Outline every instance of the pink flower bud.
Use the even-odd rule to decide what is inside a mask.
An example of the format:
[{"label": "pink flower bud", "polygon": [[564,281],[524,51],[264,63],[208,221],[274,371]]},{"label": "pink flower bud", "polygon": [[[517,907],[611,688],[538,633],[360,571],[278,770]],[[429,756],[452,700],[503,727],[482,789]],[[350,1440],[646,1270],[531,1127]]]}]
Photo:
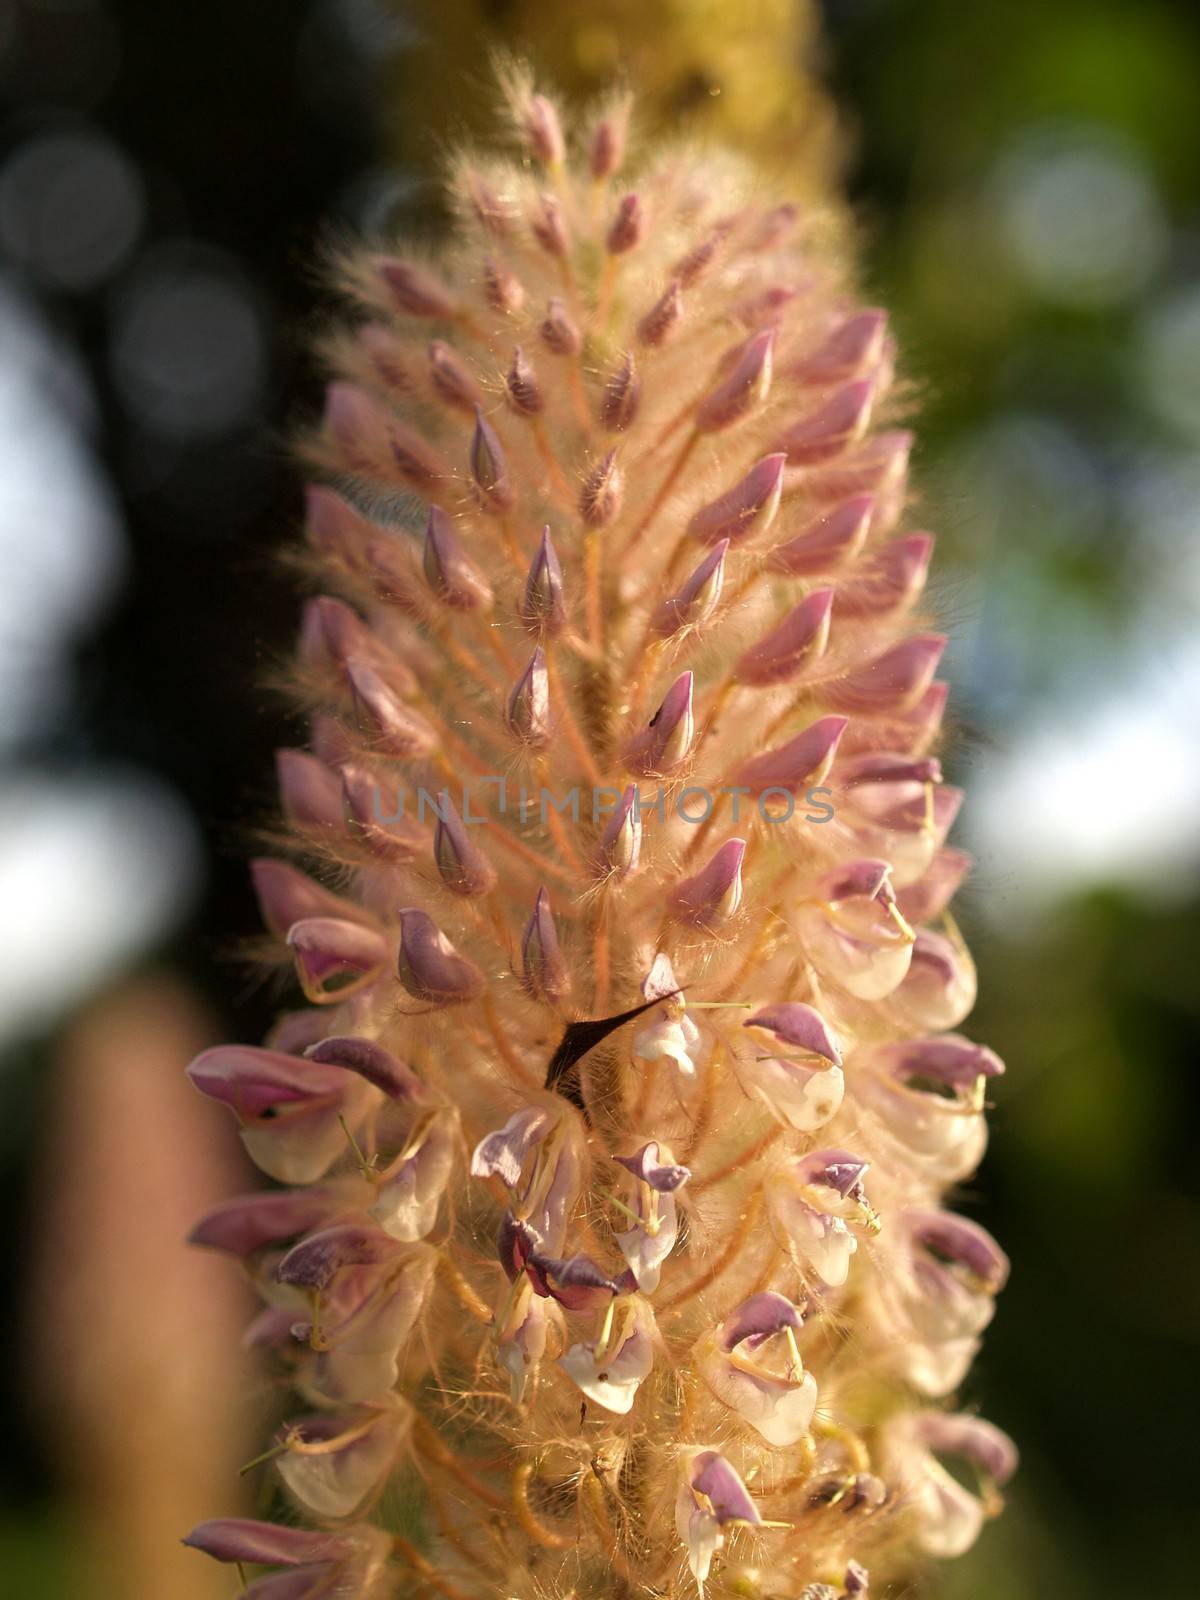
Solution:
[{"label": "pink flower bud", "polygon": [[610,431],[624,431],[630,427],[636,418],[640,401],[641,387],[632,352],[626,352],[621,364],[606,381],[600,409],[600,419],[603,427]]},{"label": "pink flower bud", "polygon": [[547,892],[544,887],[539,889],[532,914],[525,928],[521,941],[523,983],[531,998],[555,1004],[569,992],[571,985],[569,970],[563,957]]},{"label": "pink flower bud", "polygon": [[545,656],[542,648],[537,646],[509,696],[505,710],[505,722],[511,734],[523,744],[531,748],[539,748],[548,743],[550,732],[550,713],[549,682]]},{"label": "pink flower bud", "polygon": [[810,384],[845,381],[877,365],[883,354],[887,328],[887,315],[883,310],[871,309],[855,314],[844,322],[811,354],[796,362],[795,374]]},{"label": "pink flower bud", "polygon": [[652,348],[658,348],[666,341],[681,319],[683,312],[683,302],[679,280],[675,278],[638,324],[638,338],[641,343]]},{"label": "pink flower bud", "polygon": [[874,715],[890,711],[901,711],[914,705],[928,689],[948,640],[944,634],[922,634],[902,641],[865,666],[855,669],[825,690],[825,698],[830,705],[839,710]]},{"label": "pink flower bud", "polygon": [[873,397],[873,385],[868,381],[856,381],[840,389],[814,412],[791,427],[779,442],[779,448],[785,452],[790,465],[810,467],[830,460],[861,439],[868,425]]},{"label": "pink flower bud", "polygon": [[591,527],[602,527],[611,524],[619,513],[623,497],[624,481],[623,475],[616,462],[616,449],[609,451],[588,473],[580,490],[579,507],[584,521]]},{"label": "pink flower bud", "polygon": [[616,174],[624,163],[626,139],[626,115],[621,111],[615,111],[598,121],[591,134],[588,151],[588,163],[592,177],[597,180],[604,180]]},{"label": "pink flower bud", "polygon": [[341,792],[339,780],[320,760],[304,751],[281,750],[276,753],[276,768],[282,808],[288,819],[303,826],[341,830],[342,824]]},{"label": "pink flower bud", "polygon": [[687,670],[675,680],[646,728],[629,741],[625,748],[624,759],[630,770],[645,776],[672,772],[683,764],[691,749],[694,731],[693,708],[693,674]]},{"label": "pink flower bud", "polygon": [[546,166],[553,167],[561,165],[565,152],[564,138],[557,111],[552,103],[543,94],[532,94],[522,109],[520,118],[521,126],[530,152],[537,161]]},{"label": "pink flower bud", "polygon": [[387,328],[383,327],[377,322],[364,322],[358,333],[358,341],[367,359],[385,384],[403,394],[415,394],[418,389],[417,367],[411,358],[406,344]]},{"label": "pink flower bud", "polygon": [[913,605],[924,586],[934,542],[932,535],[916,534],[889,541],[871,562],[867,563],[855,579],[840,585],[837,590],[837,608],[839,619],[860,619],[895,612]]},{"label": "pink flower bud", "polygon": [[651,618],[651,629],[662,637],[669,637],[688,626],[698,627],[713,613],[719,600],[723,584],[725,555],[730,547],[729,538],[723,538],[715,545],[675,595],[662,603]]},{"label": "pink flower bud", "polygon": [[538,548],[530,568],[519,610],[520,619],[531,632],[543,632],[550,638],[557,637],[565,627],[567,619],[564,598],[562,569],[551,537],[550,528],[547,524],[543,529]]},{"label": "pink flower bud", "polygon": [[252,881],[264,924],[273,933],[283,936],[294,923],[309,917],[333,917],[345,920],[361,920],[364,914],[356,902],[338,896],[286,862],[271,858],[257,858],[250,863]]},{"label": "pink flower bud", "polygon": [[486,980],[477,966],[459,953],[426,912],[418,908],[405,908],[400,911],[401,933],[398,971],[401,983],[414,998],[435,1006],[469,1001],[480,993]]},{"label": "pink flower bud", "polygon": [[771,633],[754,645],[739,658],[736,669],[738,678],[743,682],[760,686],[776,684],[794,679],[811,667],[824,653],[827,646],[834,590],[826,588],[812,591]]},{"label": "pink flower bud", "polygon": [[423,553],[423,571],[431,589],[438,599],[451,608],[465,610],[490,607],[492,600],[491,588],[483,574],[464,552],[456,536],[452,519],[437,506],[431,506],[427,520]]},{"label": "pink flower bud", "polygon": [[[352,659],[346,663],[346,674],[360,728],[369,736],[379,753],[403,759],[410,759],[428,754],[436,745],[436,735],[424,718],[404,705],[392,692],[377,670],[362,659]],[[341,810],[341,796],[339,788],[338,805]]]},{"label": "pink flower bud", "polygon": [[847,718],[840,716],[826,716],[816,721],[784,745],[751,760],[741,768],[735,780],[736,784],[749,788],[752,794],[760,795],[772,789],[779,789],[794,793],[821,784],[827,776],[840,740],[847,726]]},{"label": "pink flower bud", "polygon": [[375,269],[383,280],[397,309],[406,315],[417,318],[441,321],[452,319],[460,308],[457,298],[433,273],[400,258],[377,257],[374,263]]},{"label": "pink flower bud", "polygon": [[724,538],[736,544],[765,531],[771,526],[779,506],[786,457],[781,452],[763,457],[731,490],[693,514],[688,523],[688,533],[703,544],[713,544]]},{"label": "pink flower bud", "polygon": [[606,247],[610,255],[619,255],[628,252],[640,243],[645,236],[647,223],[641,200],[635,192],[624,196],[620,202],[606,236]]},{"label": "pink flower bud", "polygon": [[482,507],[493,514],[504,514],[515,504],[515,495],[509,479],[506,458],[497,434],[479,407],[475,409],[475,427],[470,446],[469,459],[470,469]]},{"label": "pink flower bud", "polygon": [[474,897],[488,893],[496,884],[496,872],[484,854],[473,841],[448,793],[444,790],[438,800],[438,820],[435,832],[434,855],[438,871],[444,885],[453,893],[467,897]]},{"label": "pink flower bud", "polygon": [[769,329],[753,336],[745,346],[727,374],[700,404],[694,418],[694,428],[703,433],[720,431],[743,419],[762,404],[770,391],[772,375],[772,355],[775,337],[774,330]]},{"label": "pink flower bud", "polygon": [[669,903],[672,914],[680,920],[710,930],[718,929],[736,913],[742,901],[742,865],[747,841],[736,838],[724,843],[701,870],[678,885],[670,894]]},{"label": "pink flower bud", "polygon": [[540,327],[540,337],[547,348],[555,354],[565,356],[577,355],[582,348],[582,335],[567,311],[564,300],[553,296],[548,303],[547,313]]},{"label": "pink flower bud", "polygon": [[434,340],[429,344],[427,352],[430,376],[436,392],[450,406],[469,415],[473,415],[476,407],[483,403],[485,397],[482,389],[471,370],[453,348],[440,340]]},{"label": "pink flower bud", "polygon": [[520,415],[533,416],[540,414],[545,409],[545,398],[533,366],[518,345],[514,350],[513,359],[506,378],[506,388],[511,407]]},{"label": "pink flower bud", "polygon": [[308,539],[316,550],[350,567],[357,566],[363,552],[375,534],[374,525],[356,511],[339,495],[326,487],[310,486],[305,491],[306,515],[305,523]]},{"label": "pink flower bud", "polygon": [[673,274],[684,288],[689,287],[700,279],[708,269],[715,257],[723,235],[719,232],[715,232],[682,256],[671,269]]},{"label": "pink flower bud", "polygon": [[373,856],[383,862],[395,865],[413,861],[425,851],[428,837],[423,829],[403,816],[393,787],[368,768],[348,763],[341,770],[343,812],[348,832],[363,843]]},{"label": "pink flower bud", "polygon": [[857,555],[867,538],[875,503],[872,497],[864,495],[852,498],[813,522],[798,536],[774,548],[767,556],[767,569],[793,576],[808,576],[833,572]]},{"label": "pink flower bud", "polygon": [[483,265],[482,286],[485,300],[491,309],[503,315],[514,316],[522,310],[526,297],[525,289],[518,277],[505,264],[489,258]]},{"label": "pink flower bud", "polygon": [[629,785],[623,793],[599,840],[599,858],[602,869],[622,879],[636,871],[640,858],[642,834],[642,824],[637,785]]},{"label": "pink flower bud", "polygon": [[565,258],[569,253],[571,241],[561,204],[555,196],[544,193],[540,198],[537,212],[531,219],[530,226],[536,240],[549,255],[559,259]]}]

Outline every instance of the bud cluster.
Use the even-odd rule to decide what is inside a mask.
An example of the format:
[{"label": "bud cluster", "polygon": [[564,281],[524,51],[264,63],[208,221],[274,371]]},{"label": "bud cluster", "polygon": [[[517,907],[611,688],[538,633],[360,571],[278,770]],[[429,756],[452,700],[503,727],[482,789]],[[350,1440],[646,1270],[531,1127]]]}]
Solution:
[{"label": "bud cluster", "polygon": [[[819,212],[762,204],[753,181],[718,153],[627,151],[627,107],[619,102],[569,136],[552,101],[518,80],[510,88],[516,159],[459,161],[452,179],[457,229],[437,261],[368,251],[345,263],[353,314],[329,346],[335,372],[310,450],[307,557],[323,591],[305,607],[294,674],[308,745],[279,753],[280,850],[252,867],[273,959],[298,997],[263,1044],[209,1049],[189,1069],[197,1089],[229,1106],[252,1159],[279,1187],[232,1200],[197,1224],[193,1241],[236,1257],[264,1300],[249,1339],[297,1404],[262,1460],[293,1511],[278,1524],[227,1518],[201,1525],[189,1542],[241,1569],[247,1600],[437,1593],[449,1600],[688,1593],[837,1600],[897,1592],[925,1559],[967,1549],[1016,1464],[1009,1440],[953,1403],[1008,1272],[999,1246],[945,1203],[982,1157],[992,1053],[956,1032],[974,1002],[975,972],[948,906],[970,863],[947,839],[961,796],[940,779],[943,638],[920,608],[933,539],[908,527],[908,433],[895,427],[894,349],[884,314],[856,303],[834,235]],[[543,805],[466,819],[450,797],[500,773],[532,793],[609,792],[607,815]],[[720,807],[696,820],[638,803],[639,787],[751,795],[735,835]],[[778,806],[817,788],[833,797],[820,828]],[[415,816],[387,798],[423,789],[444,800]]]}]

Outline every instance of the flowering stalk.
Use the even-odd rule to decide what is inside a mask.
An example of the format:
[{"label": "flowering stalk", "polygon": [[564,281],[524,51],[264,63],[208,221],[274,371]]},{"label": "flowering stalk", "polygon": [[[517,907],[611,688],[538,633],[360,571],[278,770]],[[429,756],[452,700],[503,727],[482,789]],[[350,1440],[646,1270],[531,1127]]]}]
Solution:
[{"label": "flowering stalk", "polygon": [[[189,1069],[197,1088],[231,1108],[251,1156],[282,1188],[232,1201],[200,1221],[194,1240],[239,1258],[266,1301],[251,1338],[308,1410],[281,1428],[264,1459],[308,1527],[216,1520],[189,1537],[216,1558],[265,1569],[243,1591],[257,1600],[426,1592],[449,1596],[711,1592],[820,1599],[889,1593],[923,1558],[968,1548],[1015,1466],[1013,1446],[988,1423],[950,1409],[1008,1270],[998,1245],[942,1202],[980,1161],[994,1054],[954,1032],[974,1002],[975,972],[947,905],[970,863],[945,841],[961,796],[940,781],[941,648],[919,608],[932,539],[906,530],[908,434],[891,426],[894,350],[883,313],[858,306],[816,213],[769,205],[729,159],[676,150],[629,159],[623,105],[582,131],[571,157],[555,105],[519,80],[510,89],[521,160],[458,164],[455,240],[437,263],[367,253],[346,265],[357,314],[331,347],[337,372],[316,438],[306,537],[325,596],[305,611],[295,681],[311,717],[309,748],[279,758],[286,835],[254,875],[267,929],[307,1004],[284,1015],[265,1044],[208,1050]],[[946,1457],[975,1470],[977,1491],[948,1473]]]}]

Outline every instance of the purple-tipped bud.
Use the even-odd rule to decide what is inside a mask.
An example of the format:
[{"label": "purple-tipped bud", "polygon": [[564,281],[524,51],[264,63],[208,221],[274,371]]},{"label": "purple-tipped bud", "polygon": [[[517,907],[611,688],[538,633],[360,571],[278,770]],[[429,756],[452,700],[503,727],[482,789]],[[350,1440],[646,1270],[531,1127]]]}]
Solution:
[{"label": "purple-tipped bud", "polygon": [[795,793],[805,788],[821,784],[827,776],[840,740],[849,720],[841,716],[827,716],[819,719],[784,745],[751,760],[738,772],[736,784],[749,788],[752,794],[758,795],[775,788]]},{"label": "purple-tipped bud", "polygon": [[389,536],[372,540],[365,552],[365,565],[374,594],[386,604],[419,616],[423,614],[424,608],[409,550],[401,545],[399,539]]},{"label": "purple-tipped bud", "polygon": [[613,256],[628,252],[641,242],[645,235],[647,223],[645,213],[639,195],[630,192],[621,199],[606,236],[606,249]]},{"label": "purple-tipped bud", "polygon": [[625,761],[630,770],[645,775],[672,772],[682,765],[691,750],[694,732],[693,698],[694,680],[691,671],[685,671],[675,680],[646,728],[632,738],[625,748]]},{"label": "purple-tipped bud", "polygon": [[582,350],[582,336],[576,324],[569,314],[564,301],[558,297],[553,297],[549,300],[546,315],[540,326],[539,333],[544,345],[553,353],[562,356],[575,356]]},{"label": "purple-tipped bud", "polygon": [[502,263],[490,258],[483,263],[482,274],[482,288],[485,301],[491,309],[503,315],[514,316],[521,311],[525,303],[526,295],[523,284],[514,272]]},{"label": "purple-tipped bud", "polygon": [[776,628],[741,656],[736,667],[737,676],[744,683],[762,686],[776,684],[796,678],[823,655],[827,646],[834,591],[826,588],[813,591],[792,610]]},{"label": "purple-tipped bud", "polygon": [[746,840],[736,838],[726,841],[699,872],[683,881],[671,894],[668,902],[672,914],[679,920],[707,929],[717,929],[737,913],[742,897],[742,865],[746,847]]},{"label": "purple-tipped bud", "polygon": [[563,956],[547,892],[543,886],[538,893],[532,914],[524,930],[521,945],[523,986],[533,999],[554,1003],[562,999],[570,990],[570,974]]},{"label": "purple-tipped bud", "polygon": [[658,348],[664,343],[681,319],[683,312],[683,302],[680,283],[677,279],[671,282],[659,299],[641,319],[637,329],[639,341],[650,348]]},{"label": "purple-tipped bud", "polygon": [[393,785],[382,780],[378,774],[365,767],[350,762],[341,768],[343,814],[348,832],[364,844],[373,856],[386,863],[396,865],[412,861],[424,852],[428,842],[425,830],[404,816]]},{"label": "purple-tipped bud", "polygon": [[377,469],[388,453],[388,433],[386,417],[368,393],[357,385],[344,381],[335,381],[326,387],[323,420],[326,429],[343,453],[346,463],[352,470],[370,472]]},{"label": "purple-tipped bud", "polygon": [[842,1065],[842,1053],[839,1045],[822,1016],[813,1008],[800,1002],[783,1002],[763,1007],[744,1023],[744,1027],[762,1029],[772,1034],[777,1042],[785,1047],[820,1056],[835,1066]]},{"label": "purple-tipped bud", "polygon": [[542,164],[549,167],[556,167],[562,164],[565,151],[563,132],[557,111],[551,101],[542,94],[533,93],[520,111],[520,126],[531,155]]},{"label": "purple-tipped bud", "polygon": [[505,722],[510,732],[522,743],[533,748],[539,748],[548,743],[550,731],[549,682],[545,654],[539,645],[534,651],[529,661],[510,694],[505,708]]},{"label": "purple-tipped bud", "polygon": [[434,388],[440,397],[450,406],[469,415],[473,415],[476,407],[484,402],[484,393],[470,368],[453,347],[440,340],[434,340],[429,344],[427,352],[430,376]]},{"label": "purple-tipped bud", "polygon": [[332,917],[360,921],[364,915],[357,903],[339,897],[288,863],[274,858],[258,858],[250,862],[251,877],[263,922],[272,933],[283,936],[294,923],[309,917]]},{"label": "purple-tipped bud", "polygon": [[772,328],[753,336],[746,344],[727,374],[700,404],[694,418],[694,427],[701,433],[721,431],[739,421],[762,404],[770,391],[775,333]]},{"label": "purple-tipped bud", "polygon": [[794,230],[799,215],[798,208],[793,203],[784,203],[768,211],[762,218],[751,239],[749,248],[756,251],[763,251],[775,248]]},{"label": "purple-tipped bud", "polygon": [[346,663],[346,675],[351,692],[358,724],[380,753],[404,759],[426,755],[436,747],[436,735],[426,720],[403,704],[393,693],[375,668],[361,659],[352,659]]},{"label": "purple-tipped bud", "polygon": [[940,1262],[959,1266],[990,1293],[998,1293],[1007,1282],[1010,1266],[1007,1256],[988,1232],[976,1223],[950,1212],[937,1211],[911,1211],[906,1214],[906,1222],[914,1244],[929,1252]]},{"label": "purple-tipped bud", "polygon": [[543,529],[538,548],[529,571],[519,610],[520,619],[530,631],[543,633],[552,638],[558,636],[566,625],[566,615],[562,569],[551,537],[550,528],[547,524]]},{"label": "purple-tipped bud", "polygon": [[630,784],[624,791],[600,838],[598,849],[600,865],[606,873],[610,872],[621,880],[636,870],[639,863],[642,837],[642,822],[637,786]]},{"label": "purple-tipped bud", "polygon": [[545,398],[534,369],[521,347],[516,346],[506,380],[506,390],[510,404],[519,415],[532,416],[540,414],[545,409]]},{"label": "purple-tipped bud", "polygon": [[416,430],[399,421],[389,423],[388,446],[392,465],[396,473],[406,485],[422,494],[434,493],[451,475],[447,463]]},{"label": "purple-tipped bud", "polygon": [[459,307],[458,299],[443,282],[427,270],[399,258],[377,257],[374,265],[387,287],[393,303],[399,311],[416,318],[435,320],[449,320],[455,316]]},{"label": "purple-tipped bud", "polygon": [[834,571],[856,555],[866,541],[875,505],[872,496],[857,496],[845,502],[810,525],[797,537],[777,547],[767,555],[767,569],[793,576],[807,576]]},{"label": "purple-tipped bud", "polygon": [[948,640],[944,634],[922,634],[904,640],[868,664],[852,671],[825,691],[826,701],[839,710],[875,715],[890,711],[897,712],[913,706],[929,688]]},{"label": "purple-tipped bud", "polygon": [[869,423],[874,387],[869,381],[861,380],[844,386],[815,411],[791,427],[779,442],[779,448],[785,452],[791,466],[811,466],[825,462],[838,455],[861,439]]},{"label": "purple-tipped bud", "polygon": [[475,964],[460,954],[423,909],[405,907],[399,913],[401,927],[398,975],[405,989],[416,999],[435,1006],[466,1002],[474,998],[484,989],[485,976]]},{"label": "purple-tipped bud", "polygon": [[188,1235],[187,1242],[194,1246],[214,1249],[244,1260],[265,1246],[279,1244],[309,1231],[328,1219],[333,1203],[326,1190],[309,1188],[255,1193],[223,1202],[199,1220]]},{"label": "purple-tipped bud", "polygon": [[287,943],[292,950],[298,978],[307,999],[317,1005],[337,1003],[375,981],[381,974],[387,962],[387,945],[380,935],[360,923],[325,917],[313,917],[297,922],[288,930]]},{"label": "purple-tipped bud", "polygon": [[661,604],[651,618],[651,629],[662,637],[670,637],[687,626],[699,626],[712,614],[719,600],[724,580],[724,561],[731,542],[726,537],[716,544],[675,595]]},{"label": "purple-tipped bud", "polygon": [[366,547],[376,535],[375,527],[332,490],[321,486],[309,486],[305,492],[306,513],[305,526],[308,539],[316,550],[351,567],[357,565]]},{"label": "purple-tipped bud", "polygon": [[626,352],[621,364],[610,376],[606,382],[600,408],[600,419],[603,427],[610,431],[624,431],[631,426],[637,415],[641,394],[641,383],[636,368],[632,352]]},{"label": "purple-tipped bud", "polygon": [[506,457],[496,433],[480,407],[475,408],[475,427],[469,450],[469,467],[483,508],[498,515],[510,510],[515,502],[515,495],[509,480]]},{"label": "purple-tipped bud", "polygon": [[488,893],[496,884],[496,872],[484,854],[474,843],[447,791],[443,791],[438,800],[438,818],[434,841],[434,857],[442,882],[451,892],[466,897],[475,897]]},{"label": "purple-tipped bud", "polygon": [[683,287],[687,288],[699,280],[707,271],[714,260],[725,231],[719,229],[684,254],[671,269]]},{"label": "purple-tipped bud", "polygon": [[624,160],[626,144],[626,116],[619,112],[608,115],[598,121],[592,132],[588,148],[588,167],[594,179],[605,180],[620,170]]},{"label": "purple-tipped bud", "polygon": [[570,246],[570,238],[561,203],[554,195],[544,194],[540,198],[537,213],[530,219],[530,226],[536,240],[549,255],[561,259],[567,256]]},{"label": "purple-tipped bud", "polygon": [[314,756],[302,751],[284,749],[276,752],[276,769],[282,808],[287,819],[303,826],[341,830],[342,824],[341,793],[339,778]]},{"label": "purple-tipped bud", "polygon": [[984,1419],[970,1414],[949,1414],[937,1411],[922,1413],[914,1422],[916,1434],[931,1451],[963,1458],[974,1463],[985,1477],[1002,1487],[1014,1476],[1019,1464],[1018,1452],[1011,1439],[999,1429]]},{"label": "purple-tipped bud", "polygon": [[884,353],[887,328],[887,313],[877,309],[868,309],[854,315],[832,332],[813,353],[795,363],[795,374],[806,382],[823,383],[842,381],[852,378],[878,364]]},{"label": "purple-tipped bud", "polygon": [[418,387],[417,373],[407,346],[388,329],[376,322],[367,322],[358,331],[358,342],[378,377],[388,386],[404,393],[415,393]]},{"label": "purple-tipped bud", "polygon": [[624,477],[616,461],[616,449],[609,451],[588,473],[581,488],[579,500],[580,513],[587,526],[598,528],[611,524],[619,513],[624,493]]},{"label": "purple-tipped bud", "polygon": [[934,543],[933,535],[920,533],[892,540],[848,582],[839,586],[837,593],[837,611],[840,619],[859,619],[885,615],[912,606],[924,587]]},{"label": "purple-tipped bud", "polygon": [[693,514],[688,523],[688,533],[703,544],[712,544],[722,539],[738,543],[769,528],[778,510],[786,458],[781,452],[763,458],[729,491]]},{"label": "purple-tipped bud", "polygon": [[491,606],[492,592],[485,576],[464,552],[455,532],[453,522],[449,515],[437,506],[431,506],[426,525],[422,562],[425,577],[432,591],[442,603],[454,609],[467,610]]},{"label": "purple-tipped bud", "polygon": [[306,1058],[320,1063],[336,1065],[361,1077],[392,1099],[402,1101],[424,1101],[426,1097],[424,1087],[411,1069],[373,1040],[352,1036],[334,1036],[319,1041],[306,1051]]},{"label": "purple-tipped bud", "polygon": [[221,1518],[202,1523],[184,1538],[182,1542],[223,1562],[271,1565],[296,1566],[341,1560],[354,1550],[353,1541],[346,1536],[239,1518]]},{"label": "purple-tipped bud", "polygon": [[506,239],[511,231],[512,208],[508,197],[497,192],[483,175],[477,171],[470,171],[466,178],[466,200],[477,221],[485,233],[498,240]]}]

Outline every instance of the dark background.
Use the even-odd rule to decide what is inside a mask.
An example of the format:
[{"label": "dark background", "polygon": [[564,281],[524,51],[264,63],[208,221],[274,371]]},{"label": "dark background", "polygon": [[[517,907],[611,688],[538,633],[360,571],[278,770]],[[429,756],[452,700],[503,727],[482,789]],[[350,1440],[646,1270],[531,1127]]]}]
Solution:
[{"label": "dark background", "polygon": [[[953,764],[972,795],[960,833],[981,864],[961,908],[980,965],[981,1001],[969,1028],[1006,1057],[989,1156],[968,1200],[1012,1253],[1014,1273],[967,1393],[1021,1442],[1025,1463],[1006,1516],[947,1577],[949,1593],[986,1600],[1194,1595],[1192,1435],[1200,1392],[1200,1199],[1196,1177],[1200,753],[1200,118],[1200,16],[1189,2],[827,0],[822,75],[838,106],[868,292],[892,309],[911,372],[926,393],[917,468],[939,550],[962,738]],[[436,11],[355,0],[222,0],[166,5],[123,0],[0,0],[0,819],[0,1203],[4,1206],[0,1573],[20,1574],[24,1595],[149,1596],[134,1567],[102,1583],[78,1577],[89,1487],[72,1446],[71,1391],[38,1371],[43,1317],[71,1322],[73,1255],[47,1220],[78,1145],[54,1143],[64,1106],[62,1055],[102,996],[133,980],[187,984],[201,1033],[256,1038],[271,1008],[227,953],[255,924],[240,856],[270,801],[270,755],[289,730],[264,681],[287,646],[298,606],[272,555],[294,527],[300,495],[285,441],[319,390],[304,349],[328,310],[315,260],[331,236],[430,214],[430,171],[447,129],[475,116],[487,57],[439,50]],[[503,36],[537,35],[538,6],[485,8]],[[146,1137],[169,1142],[179,1125],[147,1100]],[[70,1246],[88,1257],[86,1222]]]}]

